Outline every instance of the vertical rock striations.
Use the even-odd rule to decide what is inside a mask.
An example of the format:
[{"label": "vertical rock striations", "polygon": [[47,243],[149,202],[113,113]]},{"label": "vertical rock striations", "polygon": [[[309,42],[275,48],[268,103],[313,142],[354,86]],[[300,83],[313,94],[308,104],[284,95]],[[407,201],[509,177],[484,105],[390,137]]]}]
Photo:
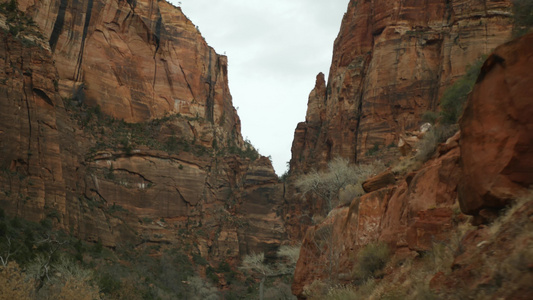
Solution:
[{"label": "vertical rock striations", "polygon": [[[420,126],[422,113],[428,110],[437,111],[442,92],[466,71],[467,66],[483,55],[493,52],[485,62],[460,123],[461,131],[438,148],[432,159],[407,175],[392,174],[390,170],[362,184],[369,193],[354,199],[349,206],[340,206],[332,210],[324,221],[309,227],[304,236],[301,229],[310,224],[309,220],[294,221],[295,214],[287,214],[288,233],[304,237],[292,287],[293,293],[303,300],[319,286],[318,281],[344,284],[363,283],[354,272],[362,248],[377,241],[386,243],[399,261],[409,257],[416,257],[433,250],[436,244],[450,244],[459,225],[466,222],[463,213],[473,215],[476,224],[487,223],[499,216],[499,211],[526,193],[532,182],[530,105],[532,46],[531,34],[496,48],[509,39],[512,28],[511,1],[399,1],[351,1],[335,45],[331,69],[327,85],[322,74],[318,74],[316,85],[309,97],[306,121],[298,124],[292,149],[291,170],[292,179],[315,168],[324,168],[329,160],[337,156],[348,158],[353,162],[367,162],[373,158],[369,150],[380,149],[397,142],[400,134]],[[478,253],[526,253],[527,244],[518,238],[507,243],[504,236],[514,237],[506,231],[500,231],[497,238],[506,243],[506,251],[499,251],[496,237],[489,237],[486,228],[481,227],[473,230],[458,242],[446,272],[433,273],[432,287],[446,298],[461,291],[472,296],[483,290],[488,282],[498,282],[500,273],[491,271],[491,266],[483,265],[483,274],[476,271],[484,258]],[[394,290],[413,278],[399,279],[402,267],[388,266],[377,282],[393,282],[389,288]],[[521,281],[511,288],[495,286],[498,295],[526,296],[530,285]],[[293,204],[293,211],[312,213],[304,204]],[[289,185],[288,196],[300,200],[298,190]],[[521,222],[531,223],[523,209]],[[447,271],[459,276],[445,275]],[[521,267],[523,274],[531,275]]]},{"label": "vertical rock striations", "polygon": [[227,58],[217,54],[213,48],[209,47],[194,24],[185,16],[181,10],[164,1],[149,0],[143,1],[106,1],[92,0],[74,1],[54,0],[37,2],[20,0],[19,5],[22,10],[32,15],[49,44],[60,75],[60,91],[63,96],[82,99],[91,105],[99,105],[104,113],[129,122],[136,122],[162,117],[170,113],[180,113],[184,115],[203,117],[213,123],[221,123],[226,130],[238,124],[239,120],[232,106],[227,81]]},{"label": "vertical rock striations", "polygon": [[368,160],[368,149],[380,149],[397,142],[401,133],[417,128],[420,124],[421,114],[428,110],[437,111],[439,97],[445,88],[465,72],[466,67],[482,55],[509,39],[512,27],[510,17],[510,0],[492,1],[403,1],[375,1],[350,1],[335,43],[329,78],[325,90],[320,82],[310,95],[306,121],[298,125],[292,149],[291,172],[305,172],[312,168],[323,168],[329,159],[336,156],[348,158],[353,162]]},{"label": "vertical rock striations", "polygon": [[[48,220],[84,240],[101,242],[106,245],[157,243],[178,245],[189,244],[192,251],[211,261],[218,261],[253,252],[271,251],[285,235],[281,218],[282,190],[269,160],[259,155],[242,140],[239,118],[233,106],[227,80],[227,57],[219,55],[206,43],[195,26],[179,9],[164,1],[110,1],[94,0],[72,1],[57,0],[31,1],[19,0],[19,10],[0,13],[0,62],[2,69],[0,76],[0,205],[8,214],[36,221]],[[5,21],[9,12],[22,16],[24,11],[28,24],[10,24]],[[31,24],[30,16],[37,26]]]}]

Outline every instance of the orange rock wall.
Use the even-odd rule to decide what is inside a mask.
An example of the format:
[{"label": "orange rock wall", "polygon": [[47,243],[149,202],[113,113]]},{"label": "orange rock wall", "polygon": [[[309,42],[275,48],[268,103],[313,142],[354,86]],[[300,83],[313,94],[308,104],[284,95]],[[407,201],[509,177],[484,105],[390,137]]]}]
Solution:
[{"label": "orange rock wall", "polygon": [[[457,146],[437,159],[431,161],[415,173],[411,174],[394,185],[382,188],[354,199],[348,207],[338,207],[332,211],[324,222],[309,228],[305,235],[295,273],[292,289],[295,295],[301,296],[305,286],[311,284],[316,280],[332,280],[349,283],[352,278],[351,274],[357,251],[369,243],[386,242],[396,253],[405,253],[429,250],[433,242],[446,240],[449,236],[449,230],[458,214],[451,208],[456,204],[459,167],[459,150]],[[316,232],[328,230],[326,243],[316,243],[322,236]]]},{"label": "orange rock wall", "polygon": [[[424,164],[420,169],[397,180],[396,185],[386,185],[353,200],[349,207],[339,207],[332,211],[324,222],[308,229],[303,242],[292,288],[295,295],[304,298],[303,289],[317,280],[332,279],[349,284],[353,278],[351,272],[359,250],[367,244],[379,241],[387,243],[398,257],[431,250],[435,242],[448,243],[459,224],[465,220],[463,213],[473,215],[474,224],[486,224],[502,214],[502,209],[528,193],[531,184],[533,135],[531,130],[531,89],[533,78],[530,73],[533,56],[533,32],[525,36],[498,47],[486,60],[473,91],[470,95],[460,122],[461,131],[438,148],[436,156]],[[466,234],[460,242],[449,274],[436,273],[431,283],[433,289],[455,295],[459,289],[473,293],[483,289],[487,282],[497,281],[501,273],[494,272],[493,265],[482,263],[488,256],[499,262],[508,260],[509,254],[528,252],[531,205],[529,200],[508,219],[506,224],[493,225],[491,230],[496,232],[492,237],[486,225],[475,228]],[[515,275],[517,280],[511,288],[498,289],[499,294],[513,294],[509,298],[526,299],[531,292],[529,281],[531,272],[524,271]],[[317,233],[329,231],[328,243],[316,243],[321,238]],[[383,173],[367,182],[377,182],[387,174]]]},{"label": "orange rock wall", "polygon": [[520,39],[498,47],[490,56],[483,66],[478,82],[467,103],[464,114],[460,121],[462,134],[461,145],[461,157],[464,179],[461,184],[460,203],[463,211],[476,216],[477,222],[484,223],[494,218],[496,212],[508,205],[518,196],[526,192],[533,184],[533,113],[531,87],[533,76],[531,72],[533,65],[533,34],[528,34]]},{"label": "orange rock wall", "polygon": [[365,154],[376,145],[381,149],[398,142],[399,134],[419,128],[421,114],[428,110],[437,111],[439,98],[445,88],[465,72],[466,67],[482,55],[486,54],[511,37],[510,0],[494,1],[481,0],[471,1],[409,1],[405,0],[385,1],[350,1],[334,46],[333,58],[327,85],[319,74],[315,88],[310,94],[306,120],[297,126],[292,149],[291,172],[305,172],[312,168],[323,168],[332,157],[339,156],[362,162],[371,159]]},{"label": "orange rock wall", "polygon": [[[194,26],[179,9],[163,1],[57,1],[53,0],[33,1],[19,0],[19,8],[34,19],[40,34],[23,31],[16,38],[9,33],[4,15],[0,14],[0,65],[0,169],[0,206],[10,215],[37,221],[51,218],[56,225],[87,241],[101,240],[105,246],[114,247],[120,244],[162,243],[180,246],[186,244],[192,245],[192,251],[209,260],[216,261],[239,257],[250,252],[271,251],[285,235],[282,219],[283,190],[268,158],[262,157],[255,161],[222,151],[230,146],[243,148],[239,119],[232,104],[227,81],[227,59],[210,48]],[[155,139],[164,142],[172,134],[192,145],[204,147],[204,153],[183,150],[173,154],[145,146],[128,149],[108,147],[91,150],[106,138],[114,135],[116,128],[105,128],[97,132],[88,125],[81,124],[68,104],[77,106],[79,102],[90,107],[100,106],[102,114],[134,123],[180,113],[179,117],[164,119],[161,131],[153,133]]]},{"label": "orange rock wall", "polygon": [[60,92],[63,97],[78,97],[92,105],[100,105],[102,111],[114,117],[130,122],[138,122],[172,113],[204,117],[229,131],[240,122],[232,105],[227,76],[227,57],[219,55],[206,42],[196,27],[181,11],[165,1],[148,0],[140,1],[107,1],[91,0],[75,1],[59,0],[31,1],[19,0],[19,8],[33,17],[48,42],[57,65],[60,78]]}]

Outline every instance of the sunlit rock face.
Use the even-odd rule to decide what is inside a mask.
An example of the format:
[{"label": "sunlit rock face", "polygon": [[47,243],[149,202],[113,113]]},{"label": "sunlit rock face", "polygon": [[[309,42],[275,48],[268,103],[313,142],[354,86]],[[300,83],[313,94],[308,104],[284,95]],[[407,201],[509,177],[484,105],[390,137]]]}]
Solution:
[{"label": "sunlit rock face", "polygon": [[192,245],[190,250],[214,261],[240,257],[244,254],[274,250],[285,234],[282,219],[283,190],[268,158],[243,154],[246,149],[240,131],[240,122],[232,103],[227,82],[227,57],[219,55],[207,44],[196,28],[179,9],[164,1],[53,1],[19,1],[19,9],[34,20],[36,25],[22,31],[16,37],[10,34],[5,22],[0,22],[5,30],[1,32],[0,117],[0,204],[7,214],[37,221],[45,219],[87,241],[101,241],[105,246],[134,245],[145,243]]},{"label": "sunlit rock face", "polygon": [[510,0],[496,1],[415,1],[397,0],[393,1],[350,1],[334,46],[334,51],[327,86],[320,75],[315,88],[310,94],[306,121],[298,124],[292,148],[291,172],[305,172],[312,168],[324,168],[331,158],[340,156],[361,162],[371,160],[369,149],[384,149],[398,143],[400,134],[416,129],[421,125],[420,117],[423,112],[437,110],[439,98],[445,89],[464,73],[466,68],[482,55],[490,53],[496,47],[509,39],[512,26],[510,18],[511,13]]},{"label": "sunlit rock face", "polygon": [[181,11],[165,1],[148,0],[140,1],[101,1],[97,0],[71,1],[52,0],[42,1],[31,1],[21,0],[18,7],[31,14],[48,42],[60,76],[60,93],[67,97],[83,97],[87,103],[100,106],[102,111],[114,117],[130,122],[138,122],[172,113],[203,117],[228,129],[238,124],[238,119],[232,106],[227,81],[227,58],[218,54],[208,45],[195,26]]}]

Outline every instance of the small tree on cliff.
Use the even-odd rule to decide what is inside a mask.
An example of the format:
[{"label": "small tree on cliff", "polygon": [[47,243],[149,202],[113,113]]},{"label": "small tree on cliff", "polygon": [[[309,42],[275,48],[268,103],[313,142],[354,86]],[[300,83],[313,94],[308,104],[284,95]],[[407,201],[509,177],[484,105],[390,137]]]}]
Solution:
[{"label": "small tree on cliff", "polygon": [[280,259],[279,263],[270,265],[265,262],[265,257],[264,253],[255,253],[244,256],[241,269],[248,270],[259,273],[262,276],[259,289],[260,300],[264,300],[264,283],[268,277],[275,277],[279,276],[290,275],[294,273],[300,250],[300,246],[281,246],[278,252],[278,256]]},{"label": "small tree on cliff", "polygon": [[301,189],[304,195],[309,193],[322,199],[325,203],[327,213],[339,204],[339,194],[341,190],[349,185],[353,185],[357,187],[354,191],[352,197],[358,196],[364,193],[361,185],[364,180],[371,176],[376,174],[385,168],[379,161],[368,165],[357,165],[349,164],[348,159],[337,157],[328,163],[328,168],[323,171],[314,170],[305,175],[301,176],[296,182],[296,186]]}]

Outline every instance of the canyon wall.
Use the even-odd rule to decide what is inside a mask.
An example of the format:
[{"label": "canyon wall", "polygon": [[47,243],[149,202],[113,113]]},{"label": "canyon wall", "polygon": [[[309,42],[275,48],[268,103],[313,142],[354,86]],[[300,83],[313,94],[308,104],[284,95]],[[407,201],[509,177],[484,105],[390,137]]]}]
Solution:
[{"label": "canyon wall", "polygon": [[[336,42],[330,76],[327,85],[323,74],[318,74],[315,88],[310,94],[306,121],[297,126],[292,150],[291,175],[294,179],[312,169],[323,169],[329,160],[337,156],[348,158],[353,162],[365,163],[385,156],[389,144],[396,144],[403,133],[417,129],[421,124],[421,114],[427,110],[436,111],[443,91],[465,72],[466,67],[484,54],[488,54],[460,121],[460,131],[438,147],[430,160],[418,166],[389,169],[364,183],[366,194],[332,210],[323,221],[311,223],[313,197],[303,198],[298,189],[289,184],[288,194],[303,202],[290,208],[310,217],[305,219],[287,218],[291,234],[304,237],[292,287],[293,293],[302,299],[313,296],[320,284],[335,283],[358,286],[353,291],[361,292],[365,278],[358,278],[354,266],[362,263],[358,255],[368,244],[385,243],[392,253],[393,259],[375,280],[390,283],[385,289],[418,299],[414,290],[403,290],[410,280],[423,282],[415,268],[440,245],[450,248],[451,266],[437,265],[422,276],[429,276],[428,290],[445,299],[466,298],[470,295],[485,295],[489,298],[526,299],[530,293],[531,269],[519,266],[530,263],[531,235],[527,232],[531,226],[531,180],[532,142],[530,110],[531,89],[532,33],[498,47],[510,39],[512,28],[510,1],[351,1]],[[512,215],[501,217],[503,210],[529,194]],[[413,262],[412,272],[406,270],[405,261]],[[369,151],[375,144],[378,151]],[[496,220],[498,225],[487,225]],[[480,227],[467,227],[471,223]],[[461,232],[465,226],[469,231]]]},{"label": "canyon wall", "polygon": [[306,172],[313,168],[324,168],[330,159],[339,156],[346,158],[353,162],[365,162],[373,159],[372,154],[398,143],[401,134],[418,128],[421,124],[421,115],[427,111],[436,111],[443,91],[465,72],[466,68],[478,59],[509,39],[512,28],[510,0],[494,1],[481,0],[423,1],[409,1],[405,0],[385,1],[350,1],[335,43],[331,67],[327,85],[322,74],[318,74],[316,86],[309,96],[308,109],[305,122],[298,124],[292,148],[291,173]]},{"label": "canyon wall", "polygon": [[107,247],[150,243],[180,246],[191,245],[190,251],[211,261],[220,261],[249,253],[274,250],[285,234],[282,219],[282,188],[268,158],[261,157],[242,140],[239,118],[233,106],[227,83],[227,59],[208,46],[192,22],[177,8],[164,1],[137,1],[101,0],[68,1],[56,0],[31,1],[19,0],[17,10],[3,2],[0,17],[1,32],[0,117],[0,189],[0,204],[7,214],[35,221],[47,222],[87,241],[100,241]]},{"label": "canyon wall", "polygon": [[[533,77],[529,71],[533,65],[533,33],[498,47],[485,61],[477,83],[467,102],[465,112],[461,120],[461,131],[438,148],[436,156],[417,170],[396,178],[396,182],[374,184],[372,191],[353,200],[350,205],[334,209],[323,222],[309,228],[304,238],[294,279],[293,293],[305,299],[305,291],[315,280],[349,283],[354,281],[354,265],[358,263],[357,253],[367,245],[380,241],[388,245],[398,260],[422,256],[434,250],[435,245],[447,245],[452,256],[451,269],[438,272],[439,265],[430,275],[432,289],[444,294],[446,299],[474,293],[478,295],[488,289],[489,298],[526,299],[531,292],[530,282],[533,272],[518,265],[531,263],[529,255],[531,248],[531,186],[533,153],[529,150],[533,147],[532,132],[526,129],[533,125],[529,112],[531,100],[530,92]],[[473,215],[473,224],[486,224],[478,227],[471,226],[464,236],[456,236],[459,227],[469,222],[465,214]],[[519,199],[520,205],[502,217],[502,209],[514,204]],[[397,272],[402,266],[391,266],[384,276]],[[524,259],[520,263],[507,265],[508,261],[516,259],[515,255]],[[367,182],[379,183],[379,180],[371,179]],[[504,272],[508,276],[504,279],[499,278]]]}]

